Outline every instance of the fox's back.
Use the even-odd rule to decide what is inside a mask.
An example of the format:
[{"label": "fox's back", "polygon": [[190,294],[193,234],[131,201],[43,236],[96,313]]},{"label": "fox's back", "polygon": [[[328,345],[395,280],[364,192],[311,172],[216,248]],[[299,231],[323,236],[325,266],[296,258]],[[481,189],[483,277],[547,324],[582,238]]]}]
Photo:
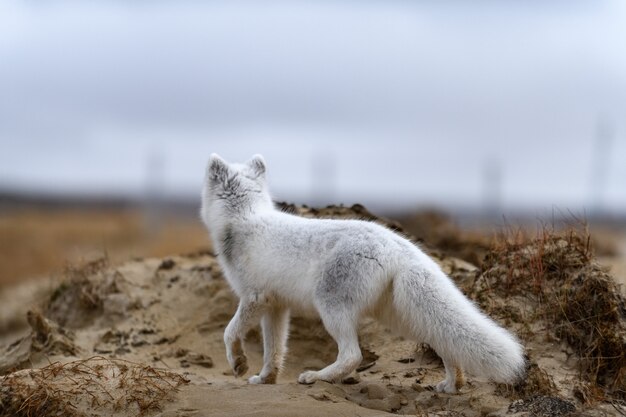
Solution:
[{"label": "fox's back", "polygon": [[[317,289],[320,281],[327,270],[340,263],[347,264],[352,268],[363,268],[365,276],[378,276],[383,277],[392,274],[402,256],[407,250],[406,241],[399,236],[377,224],[355,220],[307,219],[279,212],[271,212],[249,218],[248,220],[232,226],[231,237],[230,261],[235,273],[259,287],[297,298],[301,294],[310,294]],[[305,300],[295,300],[301,303]]]},{"label": "fox's back", "polygon": [[312,219],[304,218],[280,212],[265,214],[251,220],[249,224],[251,236],[258,252],[276,259],[285,259],[289,263],[309,264],[309,260],[326,261],[337,256],[352,252],[360,253],[366,256],[387,256],[405,247],[400,236],[377,224],[358,220]]}]

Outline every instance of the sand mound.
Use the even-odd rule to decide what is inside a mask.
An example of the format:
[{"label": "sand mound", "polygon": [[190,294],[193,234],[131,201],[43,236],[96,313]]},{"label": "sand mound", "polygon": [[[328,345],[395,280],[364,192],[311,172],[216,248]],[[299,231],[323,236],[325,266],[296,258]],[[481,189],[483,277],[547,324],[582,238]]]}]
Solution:
[{"label": "sand mound", "polygon": [[[529,379],[514,388],[469,377],[459,395],[437,394],[432,387],[445,376],[441,362],[427,347],[391,334],[372,320],[364,320],[358,332],[365,359],[356,373],[337,385],[319,382],[309,387],[296,384],[297,375],[305,369],[319,369],[334,360],[337,348],[319,321],[293,316],[286,365],[275,386],[253,386],[233,377],[224,355],[223,332],[238,305],[210,249],[189,255],[158,259],[135,260],[113,268],[104,260],[68,270],[66,279],[28,317],[29,329],[22,338],[0,339],[0,388],[0,416],[92,415],[227,416],[231,415],[324,416],[349,415],[372,416],[396,414],[480,416],[489,415],[566,415],[574,409],[587,415],[608,415],[618,409],[623,373],[617,344],[622,336],[621,302],[609,276],[593,263],[593,257],[584,240],[568,241],[568,234],[540,244],[526,241],[497,246],[490,251],[482,270],[457,258],[438,257],[443,269],[498,320],[523,337],[530,358]],[[312,209],[285,205],[283,209],[307,216],[362,218],[380,222],[399,230],[399,225],[375,217],[361,206]],[[250,331],[245,344],[250,367],[247,377],[262,367],[262,344],[258,329]],[[583,313],[602,315],[598,320],[579,323]]]}]

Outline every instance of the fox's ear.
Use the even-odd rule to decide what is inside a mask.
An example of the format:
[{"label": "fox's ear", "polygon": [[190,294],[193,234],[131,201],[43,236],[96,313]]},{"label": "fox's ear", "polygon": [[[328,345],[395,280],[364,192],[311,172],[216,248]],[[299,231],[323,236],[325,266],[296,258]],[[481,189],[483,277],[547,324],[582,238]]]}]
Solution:
[{"label": "fox's ear", "polygon": [[212,153],[209,159],[207,170],[207,180],[212,183],[220,182],[224,182],[228,178],[229,170],[228,164],[218,155],[216,153]]},{"label": "fox's ear", "polygon": [[257,154],[252,157],[252,158],[247,164],[248,166],[252,171],[256,177],[263,177],[266,171],[266,165],[264,159],[261,155]]}]

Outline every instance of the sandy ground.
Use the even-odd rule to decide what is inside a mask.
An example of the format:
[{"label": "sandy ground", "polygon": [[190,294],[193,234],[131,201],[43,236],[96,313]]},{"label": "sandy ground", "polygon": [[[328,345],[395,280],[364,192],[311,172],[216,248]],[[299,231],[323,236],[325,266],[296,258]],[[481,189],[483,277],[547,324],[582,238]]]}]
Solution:
[{"label": "sandy ground", "polygon": [[[503,415],[561,416],[574,411],[588,415],[622,415],[624,408],[607,402],[584,404],[575,392],[579,382],[573,353],[564,343],[549,337],[542,325],[523,340],[536,369],[531,373],[533,384],[517,389],[468,376],[466,385],[455,395],[435,393],[431,387],[445,376],[440,359],[416,343],[392,334],[372,320],[364,320],[359,329],[364,358],[359,371],[343,382],[335,384],[320,382],[307,386],[296,383],[299,373],[307,369],[318,369],[333,362],[337,347],[317,320],[293,317],[286,365],[276,385],[247,385],[246,379],[261,368],[262,348],[259,333],[255,329],[247,336],[246,347],[250,368],[245,378],[234,378],[224,356],[223,331],[235,310],[237,301],[224,279],[214,256],[208,251],[195,255],[133,260],[113,268],[103,263],[74,271],[63,283],[41,281],[7,289],[0,296],[0,376],[0,409],[26,392],[34,402],[36,389],[46,386],[48,396],[58,392],[65,402],[48,404],[32,415],[50,415],[56,406],[69,411],[64,415],[168,416],[381,416],[390,414],[467,416]],[[438,262],[459,282],[475,273],[475,267],[459,259],[442,257]],[[505,323],[512,331],[521,332],[515,324]],[[123,379],[134,371],[150,374],[133,374],[135,379]],[[91,371],[85,372],[74,364],[79,363]],[[137,391],[138,386],[151,388],[147,391]],[[24,325],[28,310],[29,326]]]}]

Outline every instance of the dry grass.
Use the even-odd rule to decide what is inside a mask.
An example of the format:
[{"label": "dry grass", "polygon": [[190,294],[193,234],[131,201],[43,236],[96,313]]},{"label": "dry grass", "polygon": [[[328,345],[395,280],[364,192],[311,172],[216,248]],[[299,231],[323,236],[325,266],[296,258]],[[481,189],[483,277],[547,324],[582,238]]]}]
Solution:
[{"label": "dry grass", "polygon": [[179,374],[123,360],[100,357],[93,357],[62,364],[57,362],[42,368],[16,372],[0,379],[0,416],[25,417],[57,416],[82,417],[86,415],[82,410],[89,410],[90,415],[108,415],[119,410],[129,410],[137,415],[142,415],[150,411],[159,410],[163,402],[170,399],[180,386],[188,381]]},{"label": "dry grass", "polygon": [[197,219],[190,217],[164,216],[159,222],[160,229],[150,230],[142,211],[135,209],[51,209],[31,208],[0,213],[0,287],[28,278],[61,273],[67,263],[79,263],[107,255],[113,264],[135,257],[159,257],[202,249],[208,246],[208,238],[204,228]]},{"label": "dry grass", "polygon": [[505,397],[518,399],[523,398],[528,398],[535,395],[541,395],[552,396],[558,394],[558,390],[551,376],[544,370],[538,366],[538,364],[531,360],[527,366],[525,378],[514,385],[500,384],[497,385],[497,392]]},{"label": "dry grass", "polygon": [[[568,343],[578,360],[580,376],[585,388],[584,396],[593,396],[598,400],[603,396],[626,399],[626,303],[612,277],[595,262],[589,235],[583,226],[559,232],[544,227],[534,240],[519,232],[503,235],[496,243],[484,261],[481,273],[474,284],[472,295],[484,308],[491,312],[503,313],[502,300],[506,306],[508,299],[521,298],[535,310],[530,320],[541,320],[551,335]],[[522,316],[514,317],[514,321],[519,321]]]}]

